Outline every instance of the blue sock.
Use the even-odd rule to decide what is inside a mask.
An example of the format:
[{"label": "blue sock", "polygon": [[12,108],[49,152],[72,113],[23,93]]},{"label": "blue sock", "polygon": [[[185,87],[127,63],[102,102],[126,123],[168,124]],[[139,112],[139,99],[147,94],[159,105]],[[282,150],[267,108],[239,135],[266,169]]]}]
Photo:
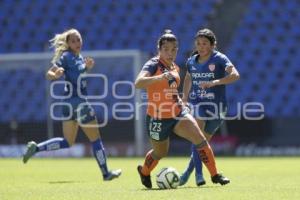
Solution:
[{"label": "blue sock", "polygon": [[101,170],[103,177],[106,177],[108,174],[108,170],[106,161],[106,157],[105,150],[103,146],[102,141],[101,139],[97,139],[96,141],[92,142],[93,152],[99,166]]},{"label": "blue sock", "polygon": [[199,156],[196,146],[193,143],[192,145],[192,153],[193,157],[192,155],[194,165],[195,167],[196,175],[201,176],[203,176],[202,167],[202,162]]},{"label": "blue sock", "polygon": [[193,155],[191,155],[190,161],[186,170],[186,172],[190,173],[191,175],[192,171],[193,173],[194,167]]},{"label": "blue sock", "polygon": [[37,147],[37,152],[44,151],[49,151],[61,149],[70,147],[69,146],[69,145],[66,139],[58,137],[56,138],[54,138],[50,139],[38,144],[37,146],[38,148]]},{"label": "blue sock", "polygon": [[[185,171],[184,173],[187,173],[191,174],[193,172],[194,168],[193,153],[194,152],[192,152],[190,160],[188,166]],[[191,149],[192,151],[192,148]]]}]

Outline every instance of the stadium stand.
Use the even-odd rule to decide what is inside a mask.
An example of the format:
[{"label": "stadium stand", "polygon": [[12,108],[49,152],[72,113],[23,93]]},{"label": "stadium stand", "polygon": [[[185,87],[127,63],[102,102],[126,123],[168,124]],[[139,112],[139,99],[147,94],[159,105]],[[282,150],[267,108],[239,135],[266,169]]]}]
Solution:
[{"label": "stadium stand", "polygon": [[235,104],[239,101],[243,103],[251,101],[262,102],[265,106],[265,114],[270,117],[274,117],[278,116],[285,117],[299,116],[300,112],[299,108],[300,90],[299,80],[300,74],[299,66],[300,52],[298,46],[300,39],[300,27],[296,24],[300,24],[300,17],[297,9],[300,5],[300,2],[295,0],[289,1],[280,1],[282,0],[271,1],[267,0],[263,1],[257,1],[253,0],[250,4],[248,10],[236,31],[231,44],[228,48],[227,54],[240,71],[242,80],[228,87],[228,93],[231,94],[237,93],[239,96],[229,95],[230,114],[237,113]]},{"label": "stadium stand", "polygon": [[[84,39],[84,50],[138,49],[151,55],[156,54],[156,46],[155,41],[164,29],[171,28],[179,38],[180,46],[177,62],[182,66],[192,49],[193,43],[192,38],[197,30],[209,23],[209,17],[220,0],[192,0],[187,3],[180,0],[152,0],[129,1],[123,0],[115,1],[103,0],[98,2],[93,0],[83,1],[78,0],[66,1],[21,0],[17,1],[3,0],[0,7],[0,29],[5,31],[0,31],[0,53],[21,53],[50,51],[48,40],[53,37],[55,33],[73,27],[79,29]],[[258,1],[252,0],[246,13],[239,26],[233,35],[231,43],[225,52],[240,71],[242,80],[232,86],[228,87],[229,115],[237,114],[236,102],[245,103],[251,101],[262,102],[265,106],[265,114],[270,117],[278,115],[285,116],[300,116],[299,106],[300,92],[300,74],[299,67],[300,52],[297,46],[300,41],[300,18],[298,10],[300,3],[296,0],[285,1],[279,0],[270,0]],[[2,88],[0,95],[0,112],[6,114],[0,116],[0,122],[7,122],[13,118],[22,122],[35,120],[40,121],[46,120],[47,107],[46,102],[44,72],[28,69],[24,66],[23,70],[5,69],[0,69],[0,81]],[[122,79],[131,75],[124,69],[117,72],[109,71],[105,72],[111,77],[110,81]],[[97,85],[90,84],[91,93],[97,89]],[[46,109],[37,109],[36,104]],[[18,108],[23,108],[23,112],[18,112]],[[28,96],[33,97],[28,102]],[[110,105],[110,100],[104,100]]]},{"label": "stadium stand", "polygon": [[[216,0],[206,0],[201,2],[194,0],[187,4],[180,0],[152,1],[143,0],[139,1],[125,1],[127,0],[114,1],[104,0],[99,2],[91,0],[85,1],[74,0],[70,1],[63,1],[55,0],[50,2],[40,0],[24,1],[26,0],[14,1],[5,0],[1,1],[0,12],[0,29],[6,31],[1,31],[0,36],[0,53],[15,53],[40,52],[49,51],[49,45],[48,40],[52,38],[56,33],[72,27],[77,28],[82,34],[84,41],[84,50],[138,49],[153,55],[156,53],[156,46],[155,41],[164,29],[170,28],[177,34],[180,41],[180,50],[178,59],[178,63],[183,64],[185,61],[187,53],[191,51],[192,47],[192,38],[198,27],[207,22],[207,18],[212,11]],[[0,71],[0,81],[4,87],[0,97],[1,101],[0,112],[8,114],[0,116],[0,122],[7,122],[13,118],[21,122],[40,121],[46,120],[47,110],[45,90],[46,82],[42,71],[32,70],[27,69],[21,70],[14,70],[6,69]],[[117,72],[108,70],[104,73],[111,77],[109,86],[116,80],[122,80],[126,77],[133,77],[129,70],[119,68]],[[99,88],[96,84],[90,83],[89,85],[91,94]],[[109,97],[103,100],[109,105],[112,105],[112,101]],[[23,112],[19,112],[19,108],[23,108]],[[126,63],[117,63],[120,65],[126,65]],[[28,96],[33,97],[28,102]],[[120,90],[123,94],[128,91]],[[111,119],[111,112],[109,116]]]}]

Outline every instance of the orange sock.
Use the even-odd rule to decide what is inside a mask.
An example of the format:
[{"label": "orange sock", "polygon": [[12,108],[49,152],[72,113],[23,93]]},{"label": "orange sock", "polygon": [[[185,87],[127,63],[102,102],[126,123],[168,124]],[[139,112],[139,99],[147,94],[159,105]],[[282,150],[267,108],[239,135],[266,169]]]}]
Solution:
[{"label": "orange sock", "polygon": [[145,159],[144,164],[141,171],[143,175],[147,176],[150,175],[151,171],[155,168],[159,161],[160,160],[155,160],[152,155],[153,150],[150,150],[146,155]]},{"label": "orange sock", "polygon": [[211,176],[213,176],[217,174],[217,172],[215,160],[213,152],[209,144],[207,142],[207,145],[205,145],[197,149],[197,150],[202,161],[205,165],[209,172]]}]

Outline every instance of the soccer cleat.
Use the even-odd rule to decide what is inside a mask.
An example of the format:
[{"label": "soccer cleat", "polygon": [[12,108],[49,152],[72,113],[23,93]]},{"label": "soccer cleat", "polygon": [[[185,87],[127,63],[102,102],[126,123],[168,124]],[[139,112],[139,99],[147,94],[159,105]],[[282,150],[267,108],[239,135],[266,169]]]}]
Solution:
[{"label": "soccer cleat", "polygon": [[196,174],[195,179],[196,177],[196,182],[197,186],[201,186],[206,184],[206,181],[204,179],[202,174]]},{"label": "soccer cleat", "polygon": [[37,144],[33,141],[29,142],[28,141],[26,153],[23,155],[23,163],[27,163],[27,162],[36,152],[37,148]]},{"label": "soccer cleat", "polygon": [[189,178],[191,173],[190,173],[187,171],[185,171],[180,177],[180,181],[179,186],[181,186],[187,183],[187,182]]},{"label": "soccer cleat", "polygon": [[141,169],[142,171],[142,166],[140,165],[138,165],[137,169],[141,179],[142,184],[147,188],[151,189],[152,188],[152,184],[150,175],[146,176],[142,174]]},{"label": "soccer cleat", "polygon": [[215,176],[211,177],[212,182],[215,184],[220,183],[218,184],[225,185],[227,184],[231,182],[230,181],[227,177],[225,177],[221,174],[216,174]]},{"label": "soccer cleat", "polygon": [[106,176],[102,179],[105,181],[109,181],[119,177],[121,175],[122,171],[121,169],[116,169],[118,170],[109,171],[107,176],[106,174]]}]

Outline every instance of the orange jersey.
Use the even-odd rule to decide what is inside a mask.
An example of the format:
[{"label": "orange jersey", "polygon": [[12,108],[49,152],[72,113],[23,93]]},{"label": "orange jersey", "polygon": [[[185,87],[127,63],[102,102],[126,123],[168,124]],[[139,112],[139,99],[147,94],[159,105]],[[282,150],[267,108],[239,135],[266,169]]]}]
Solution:
[{"label": "orange jersey", "polygon": [[178,87],[180,83],[179,68],[175,63],[172,69],[168,68],[158,57],[154,57],[145,64],[143,68],[144,71],[148,71],[151,75],[151,76],[155,76],[160,75],[166,72],[170,72],[173,76],[172,80],[163,79],[165,80],[158,81],[150,85],[145,89],[147,89],[148,101],[147,114],[154,118],[162,119],[163,118],[173,118],[179,115],[181,111],[181,100],[178,93]]}]

